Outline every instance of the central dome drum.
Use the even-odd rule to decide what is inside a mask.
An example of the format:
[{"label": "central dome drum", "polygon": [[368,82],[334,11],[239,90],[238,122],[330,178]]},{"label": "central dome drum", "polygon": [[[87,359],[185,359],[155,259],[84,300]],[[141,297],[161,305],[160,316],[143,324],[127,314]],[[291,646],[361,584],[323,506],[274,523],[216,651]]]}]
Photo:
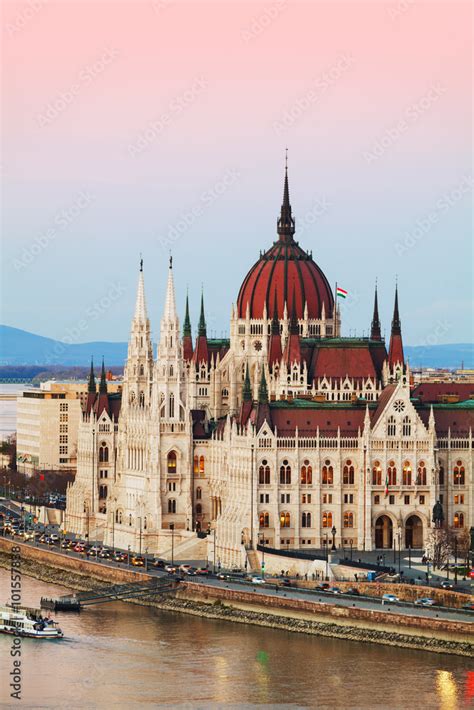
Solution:
[{"label": "central dome drum", "polygon": [[289,199],[288,177],[286,168],[283,201],[277,227],[279,238],[268,251],[264,253],[249,271],[240,289],[237,301],[238,317],[244,319],[249,311],[251,319],[263,319],[265,307],[268,319],[274,316],[275,304],[279,320],[284,318],[284,307],[286,302],[288,317],[294,313],[297,319],[304,319],[305,303],[307,307],[307,319],[321,319],[323,304],[326,318],[332,317],[334,300],[330,285],[323,272],[313,260],[311,255],[303,250],[294,239],[295,224]]}]

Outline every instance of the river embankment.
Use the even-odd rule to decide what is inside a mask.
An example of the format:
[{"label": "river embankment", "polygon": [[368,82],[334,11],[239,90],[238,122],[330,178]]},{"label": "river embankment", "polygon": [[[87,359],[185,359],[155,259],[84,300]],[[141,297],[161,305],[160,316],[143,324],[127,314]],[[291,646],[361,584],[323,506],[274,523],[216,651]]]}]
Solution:
[{"label": "river embankment", "polygon": [[[465,622],[406,615],[398,613],[342,606],[303,599],[289,599],[283,589],[278,596],[206,585],[190,581],[182,581],[175,593],[157,598],[152,596],[129,602],[166,611],[267,627],[294,632],[450,654],[472,656],[474,649],[472,635],[473,625]],[[33,547],[0,538],[0,567],[10,567],[12,546],[21,547],[21,573],[46,582],[55,583],[76,591],[88,591],[103,587],[105,583],[122,583],[147,579],[144,573],[65,556],[56,552]]]}]

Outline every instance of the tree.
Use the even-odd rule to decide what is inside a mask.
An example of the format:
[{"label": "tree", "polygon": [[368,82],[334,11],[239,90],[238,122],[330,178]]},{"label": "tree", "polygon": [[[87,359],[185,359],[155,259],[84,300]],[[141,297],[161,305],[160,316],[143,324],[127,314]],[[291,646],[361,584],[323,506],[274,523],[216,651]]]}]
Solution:
[{"label": "tree", "polygon": [[427,541],[425,552],[426,557],[433,563],[433,569],[442,569],[448,564],[453,552],[454,535],[450,530],[442,528],[436,528],[432,529]]}]

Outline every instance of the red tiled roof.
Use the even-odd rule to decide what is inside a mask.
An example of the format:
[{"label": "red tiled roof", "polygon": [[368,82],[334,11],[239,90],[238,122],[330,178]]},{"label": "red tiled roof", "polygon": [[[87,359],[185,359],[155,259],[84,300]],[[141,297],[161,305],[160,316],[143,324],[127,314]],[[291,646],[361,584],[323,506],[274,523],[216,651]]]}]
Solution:
[{"label": "red tiled roof", "polygon": [[359,428],[362,432],[364,424],[365,410],[361,408],[324,408],[318,409],[282,408],[272,407],[271,412],[272,421],[277,430],[278,436],[294,436],[296,427],[298,427],[299,436],[315,436],[318,426],[321,435],[336,436],[339,427],[342,436],[357,436]]},{"label": "red tiled roof", "polygon": [[[474,430],[474,410],[470,409],[455,408],[451,409],[447,408],[439,409],[435,406],[433,410],[435,422],[435,428],[437,436],[446,437],[450,428],[451,437],[467,437],[470,429]],[[430,407],[423,407],[417,411],[424,424],[427,428],[430,414]]]},{"label": "red tiled roof", "polygon": [[368,344],[366,348],[340,347],[325,347],[319,348],[316,346],[313,353],[312,372],[313,379],[325,376],[329,378],[343,378],[347,375],[350,377],[365,378],[369,377],[379,379],[380,376],[375,367]]},{"label": "red tiled roof", "polygon": [[385,387],[382,392],[377,402],[377,407],[371,419],[371,428],[373,429],[381,416],[396,388],[396,384],[392,384]]},{"label": "red tiled roof", "polygon": [[459,401],[463,401],[474,397],[474,384],[470,383],[451,383],[447,382],[433,383],[428,382],[426,383],[421,383],[414,388],[412,392],[412,397],[418,399],[423,403],[434,403],[438,402],[440,397],[454,395],[459,397]]}]

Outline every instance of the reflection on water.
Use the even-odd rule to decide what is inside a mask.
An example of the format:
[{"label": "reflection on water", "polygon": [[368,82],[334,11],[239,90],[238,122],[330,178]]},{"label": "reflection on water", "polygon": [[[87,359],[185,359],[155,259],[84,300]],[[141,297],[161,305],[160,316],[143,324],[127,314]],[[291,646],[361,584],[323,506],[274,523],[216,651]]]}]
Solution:
[{"label": "reflection on water", "polygon": [[[268,629],[203,619],[115,602],[88,608],[78,615],[57,614],[66,637],[60,642],[22,641],[23,704],[28,707],[109,708],[150,707],[159,703],[207,708],[213,705],[231,704],[239,706],[292,704],[296,707],[341,708],[410,708],[414,706],[447,710],[468,706],[468,673],[473,667],[468,659],[373,645],[294,634]],[[23,604],[37,605],[41,595],[53,596],[62,593],[62,589],[23,577]],[[5,703],[9,700],[5,680],[8,676],[10,637],[0,635],[0,700]],[[0,569],[0,589],[8,594],[8,574]]]}]

